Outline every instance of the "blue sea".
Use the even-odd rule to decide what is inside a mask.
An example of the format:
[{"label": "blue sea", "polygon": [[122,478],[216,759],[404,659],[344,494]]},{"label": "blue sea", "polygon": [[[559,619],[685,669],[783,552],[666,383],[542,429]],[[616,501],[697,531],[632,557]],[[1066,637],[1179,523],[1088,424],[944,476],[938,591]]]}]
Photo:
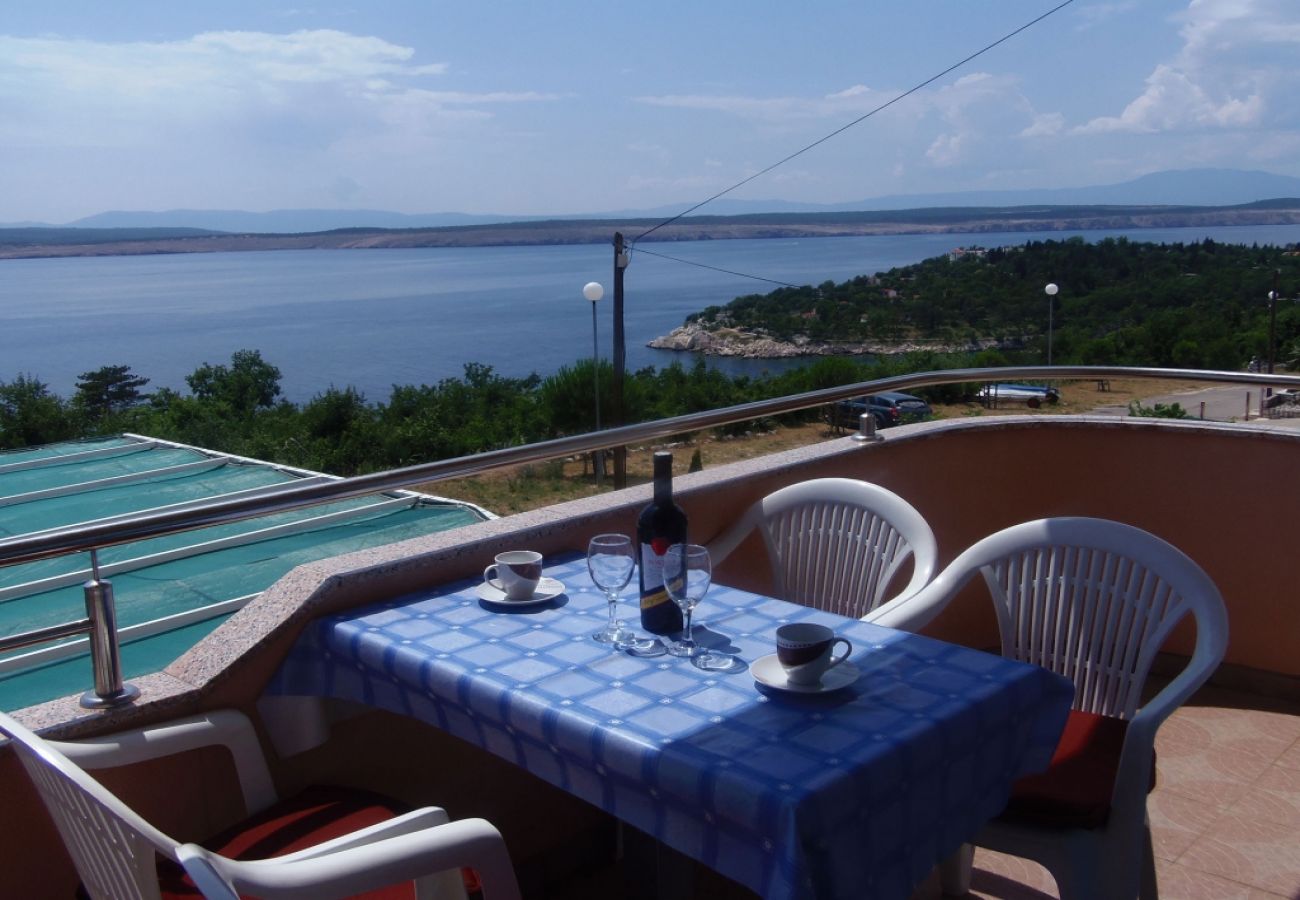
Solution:
[{"label": "blue sea", "polygon": [[[593,355],[592,308],[581,292],[585,282],[600,281],[607,290],[596,308],[598,353],[608,359],[612,327],[612,246],[578,246],[282,251],[0,261],[0,381],[33,375],[67,398],[72,395],[78,375],[106,365],[126,364],[156,387],[185,388],[184,377],[203,363],[226,363],[237,349],[255,349],[281,370],[283,394],[302,403],[329,387],[354,386],[372,401],[385,401],[393,385],[428,384],[463,374],[465,363],[483,363],[505,376],[546,375]],[[766,293],[777,286],[732,272],[800,285],[872,274],[946,253],[957,246],[1013,246],[1033,240],[1118,237],[1170,243],[1202,240],[1261,245],[1300,242],[1300,225],[1146,229],[1114,231],[953,234],[650,243],[634,253],[625,277],[625,324],[628,369],[694,361],[689,355],[650,349],[644,344],[680,325],[688,314],[745,294]],[[734,373],[758,374],[803,363],[799,361],[710,359],[710,364]]]}]

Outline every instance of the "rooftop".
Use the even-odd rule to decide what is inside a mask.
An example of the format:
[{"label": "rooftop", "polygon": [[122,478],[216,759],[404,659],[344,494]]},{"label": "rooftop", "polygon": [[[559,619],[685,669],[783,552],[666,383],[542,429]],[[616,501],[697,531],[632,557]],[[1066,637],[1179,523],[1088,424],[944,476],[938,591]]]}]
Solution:
[{"label": "rooftop", "polygon": [[[485,520],[491,515],[473,505],[410,492],[391,492],[106,548],[97,554],[100,574],[114,583],[119,628],[123,629],[123,669],[127,679],[158,671],[297,565]],[[133,435],[98,440],[63,443],[0,453],[0,537],[15,537],[55,528],[73,528],[117,516],[143,514],[178,505],[268,492],[289,483],[332,480],[329,476]],[[85,616],[81,584],[91,577],[91,561],[82,553],[0,569],[0,637],[57,624]],[[0,708],[15,709],[84,689],[88,669],[84,638],[38,649],[0,655]]]}]

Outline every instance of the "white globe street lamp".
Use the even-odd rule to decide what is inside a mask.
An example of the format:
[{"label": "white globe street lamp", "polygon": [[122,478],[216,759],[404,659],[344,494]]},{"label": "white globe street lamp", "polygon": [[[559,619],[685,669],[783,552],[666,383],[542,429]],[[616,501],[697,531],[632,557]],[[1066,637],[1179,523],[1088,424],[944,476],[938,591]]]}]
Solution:
[{"label": "white globe street lamp", "polygon": [[[1278,290],[1271,290],[1268,295],[1269,303],[1268,350],[1267,367],[1268,374],[1274,374],[1275,352],[1276,308],[1279,295]],[[1271,394],[1271,387],[1268,392]]]},{"label": "white globe street lamp", "polygon": [[[599,359],[597,337],[597,324],[596,307],[597,303],[604,296],[604,287],[598,282],[593,281],[585,284],[582,290],[584,298],[590,302],[592,313],[593,339],[593,379],[595,403],[595,431],[601,430],[600,420],[599,367]],[[601,484],[603,464],[603,452],[599,449],[594,452],[593,457],[594,476],[597,484]]]},{"label": "white globe street lamp", "polygon": [[1044,289],[1045,293],[1048,297],[1048,308],[1049,314],[1047,338],[1047,365],[1052,366],[1052,347],[1053,315],[1054,299],[1059,290],[1058,285],[1054,283],[1048,283]]}]

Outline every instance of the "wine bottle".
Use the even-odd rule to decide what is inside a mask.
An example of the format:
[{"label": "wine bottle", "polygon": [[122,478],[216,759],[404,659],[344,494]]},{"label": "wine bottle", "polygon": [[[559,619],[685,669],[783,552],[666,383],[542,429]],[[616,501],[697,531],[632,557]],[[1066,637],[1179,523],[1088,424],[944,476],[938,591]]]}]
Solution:
[{"label": "wine bottle", "polygon": [[669,596],[664,585],[664,557],[669,547],[687,541],[687,517],[674,503],[672,497],[672,453],[664,451],[654,453],[654,499],[643,510],[638,518],[637,531],[640,554],[640,612],[642,629],[655,634],[674,634],[681,631],[684,625],[682,612]]}]

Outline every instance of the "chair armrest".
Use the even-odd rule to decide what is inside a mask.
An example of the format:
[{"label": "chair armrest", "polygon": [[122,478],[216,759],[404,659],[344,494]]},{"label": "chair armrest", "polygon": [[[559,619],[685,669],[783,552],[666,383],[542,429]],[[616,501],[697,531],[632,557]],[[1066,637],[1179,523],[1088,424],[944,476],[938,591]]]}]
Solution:
[{"label": "chair armrest", "polygon": [[761,504],[754,504],[747,509],[739,519],[725,529],[706,544],[713,565],[717,565],[729,556],[749,535],[758,525],[761,518]]},{"label": "chair armrest", "polygon": [[79,765],[88,770],[121,766],[152,760],[203,747],[224,746],[229,750],[234,761],[247,811],[252,814],[276,802],[276,794],[259,740],[250,719],[235,710],[221,710],[168,722],[72,742],[53,741],[48,742]]},{"label": "chair armrest", "polygon": [[505,845],[497,829],[484,819],[465,819],[307,860],[270,859],[255,861],[231,861],[191,843],[178,848],[178,859],[197,884],[212,884],[215,897],[228,898],[245,892],[270,900],[278,898],[323,898],[346,897],[383,886],[412,880],[437,872],[471,866],[479,875],[485,900],[519,900],[519,889]]},{"label": "chair armrest", "polygon": [[975,569],[964,570],[954,564],[949,566],[926,585],[910,593],[905,590],[903,594],[885,603],[861,617],[862,621],[909,632],[918,632],[941,613],[955,594],[977,573]]},{"label": "chair armrest", "polygon": [[296,852],[277,856],[276,861],[293,861],[309,859],[346,849],[357,847],[435,827],[448,823],[451,819],[444,809],[437,807],[425,807],[320,843]]},{"label": "chair armrest", "polygon": [[1121,755],[1112,802],[1112,808],[1138,802],[1133,798],[1141,798],[1144,803],[1151,772],[1152,755],[1156,733],[1167,717],[1208,680],[1223,659],[1228,641],[1228,618],[1222,602],[1211,605],[1198,617],[1196,643],[1187,665],[1168,683],[1136,711],[1129,723]]}]

